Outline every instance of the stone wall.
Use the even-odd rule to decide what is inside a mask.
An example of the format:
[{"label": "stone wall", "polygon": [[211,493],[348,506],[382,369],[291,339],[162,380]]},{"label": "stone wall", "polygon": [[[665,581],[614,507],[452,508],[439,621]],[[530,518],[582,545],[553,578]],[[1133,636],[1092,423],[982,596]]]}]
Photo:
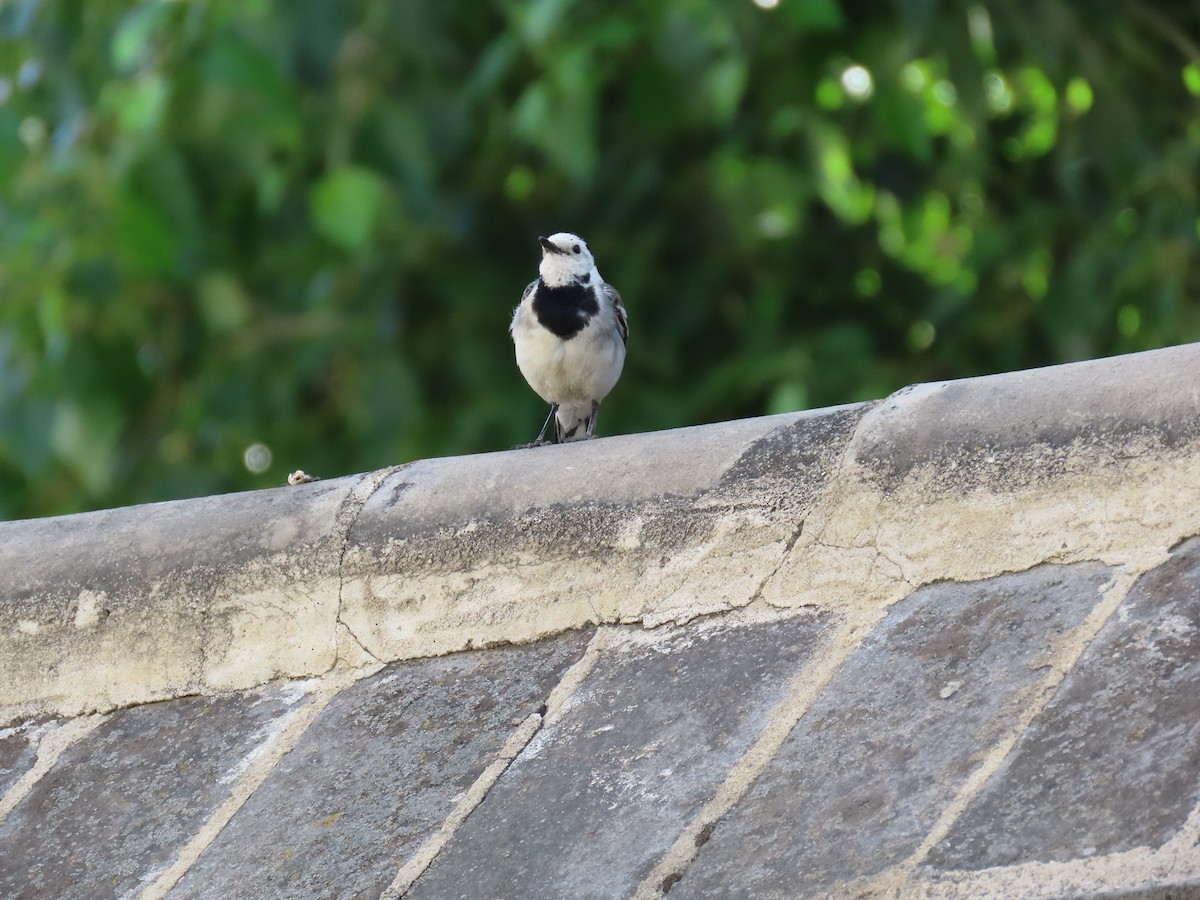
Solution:
[{"label": "stone wall", "polygon": [[266,491],[0,525],[0,889],[0,896],[69,897],[413,897],[1200,896],[1200,344],[1108,360],[906,389],[876,403],[533,450],[420,462],[366,475]]}]

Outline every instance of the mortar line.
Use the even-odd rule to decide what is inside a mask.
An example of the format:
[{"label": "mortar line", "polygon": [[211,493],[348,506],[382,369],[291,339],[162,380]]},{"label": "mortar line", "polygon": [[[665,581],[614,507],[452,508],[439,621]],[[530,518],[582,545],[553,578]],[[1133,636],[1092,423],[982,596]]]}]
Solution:
[{"label": "mortar line", "polygon": [[311,724],[339,693],[361,678],[378,671],[380,666],[361,669],[345,669],[325,677],[326,683],[313,693],[309,702],[289,712],[285,725],[251,751],[253,759],[232,787],[229,795],[200,827],[166,868],[150,873],[141,880],[148,883],[138,894],[138,900],[159,900],[172,890],[223,831],[233,817],[254,794],[279,763],[296,745]]},{"label": "mortar line", "polygon": [[882,399],[867,403],[855,423],[839,456],[838,462],[830,478],[830,484],[840,480],[848,465],[852,449],[855,445],[855,441],[867,420],[876,409],[885,404],[900,391],[896,391]]},{"label": "mortar line", "polygon": [[695,857],[704,841],[701,835],[709,832],[739,802],[775,756],[798,722],[811,707],[840,668],[873,631],[875,626],[887,613],[886,607],[852,614],[825,642],[825,650],[813,660],[801,667],[789,682],[782,699],[768,716],[767,723],[747,751],[735,762],[711,797],[687,825],[652,870],[638,886],[633,895],[634,900],[653,900],[662,896],[669,879],[678,879]]},{"label": "mortar line", "polygon": [[844,489],[845,473],[849,466],[850,456],[856,440],[867,420],[876,409],[887,402],[901,391],[897,391],[880,400],[867,403],[852,428],[835,466],[825,487],[815,499],[805,521],[814,520],[818,531],[811,536],[815,543],[820,544],[829,524],[828,514],[822,517],[819,513],[823,503],[831,493]]},{"label": "mortar line", "polygon": [[1174,856],[1188,854],[1193,872],[1200,875],[1200,856],[1194,853],[1195,848],[1200,845],[1200,802],[1197,802],[1182,826],[1165,844],[1155,850],[1154,856]]},{"label": "mortar line", "polygon": [[491,789],[512,763],[542,729],[556,724],[566,712],[571,700],[594,668],[602,652],[618,628],[602,626],[596,629],[583,654],[564,674],[547,696],[544,713],[534,713],[526,717],[509,737],[493,761],[476,779],[437,829],[398,870],[396,875],[379,900],[397,900],[405,895],[434,861],[459,828],[486,798]]},{"label": "mortar line", "polygon": [[68,748],[94,730],[110,717],[106,714],[93,714],[75,718],[53,728],[38,739],[36,746],[36,756],[33,764],[0,798],[0,826],[8,816],[53,767]]},{"label": "mortar line", "polygon": [[1061,684],[1096,637],[1127,596],[1130,589],[1143,572],[1124,570],[1113,576],[1092,610],[1051,653],[1048,673],[1022,694],[1023,707],[1013,726],[986,750],[981,762],[966,778],[917,848],[903,861],[859,882],[863,892],[903,891],[912,884],[913,875],[929,854],[947,835],[969,805],[1003,764],[1034,720],[1052,700]]},{"label": "mortar line", "polygon": [[1179,830],[1164,844],[1156,848],[1136,847],[1097,856],[1056,861],[1030,861],[975,871],[951,870],[920,874],[908,887],[904,895],[924,900],[972,898],[987,893],[1007,896],[1019,894],[1029,900],[1053,900],[1066,894],[1081,895],[1102,891],[1107,895],[1156,888],[1170,888],[1169,879],[1176,883],[1200,881],[1200,859],[1194,851],[1200,839],[1200,804],[1196,804]]},{"label": "mortar line", "polygon": [[[870,403],[862,410],[848,436],[826,485],[813,500],[811,507],[801,516],[797,525],[789,536],[778,561],[759,583],[744,606],[750,606],[763,600],[762,595],[764,590],[784,567],[803,535],[806,525],[820,506],[825,496],[841,479],[846,466],[854,439],[868,415],[881,401]],[[817,521],[823,534],[824,525],[818,517]]]}]

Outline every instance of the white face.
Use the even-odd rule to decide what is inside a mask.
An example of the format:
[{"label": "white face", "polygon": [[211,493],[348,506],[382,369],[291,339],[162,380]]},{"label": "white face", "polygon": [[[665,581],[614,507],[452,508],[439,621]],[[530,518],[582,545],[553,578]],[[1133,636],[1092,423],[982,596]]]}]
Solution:
[{"label": "white face", "polygon": [[539,240],[542,247],[542,260],[539,267],[540,274],[544,282],[551,286],[563,286],[574,280],[580,280],[587,284],[591,281],[595,267],[593,256],[583,239],[572,233],[561,232]]}]

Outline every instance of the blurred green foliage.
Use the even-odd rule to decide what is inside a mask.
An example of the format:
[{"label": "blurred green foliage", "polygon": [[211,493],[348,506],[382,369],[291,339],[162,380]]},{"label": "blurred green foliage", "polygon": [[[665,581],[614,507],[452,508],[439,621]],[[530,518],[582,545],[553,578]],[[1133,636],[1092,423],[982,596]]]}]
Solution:
[{"label": "blurred green foliage", "polygon": [[1200,9],[1195,2],[864,3],[847,0],[654,0],[646,2],[330,0],[7,0],[0,16],[0,517],[31,516],[281,483],[293,467],[331,477],[425,456],[503,448],[534,436],[544,409],[516,372],[506,324],[539,259],[534,236],[559,229],[583,233],[629,308],[631,333],[627,371],[600,418],[602,433],[644,430],[879,397],[908,382],[979,374],[1199,340]]}]

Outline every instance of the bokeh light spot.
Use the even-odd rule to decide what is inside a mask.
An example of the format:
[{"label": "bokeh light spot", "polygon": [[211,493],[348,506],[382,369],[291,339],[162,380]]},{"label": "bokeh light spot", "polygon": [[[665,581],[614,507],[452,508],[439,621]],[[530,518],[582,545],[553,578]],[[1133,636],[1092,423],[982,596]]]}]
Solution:
[{"label": "bokeh light spot", "polygon": [[243,455],[243,461],[247,470],[254,474],[262,474],[268,470],[272,461],[272,452],[265,444],[258,442],[247,447]]},{"label": "bokeh light spot", "polygon": [[534,173],[528,166],[518,165],[511,170],[505,180],[505,192],[509,199],[518,202],[522,202],[528,199],[532,194],[536,185]]},{"label": "bokeh light spot", "polygon": [[933,95],[936,100],[944,106],[953,106],[957,101],[957,91],[952,82],[942,79],[934,83],[932,90]]},{"label": "bokeh light spot", "polygon": [[854,281],[856,290],[862,297],[873,297],[877,295],[881,288],[881,276],[874,268],[865,268],[860,270],[856,273]]},{"label": "bokeh light spot", "polygon": [[1046,294],[1048,290],[1048,276],[1046,270],[1036,267],[1030,267],[1023,272],[1021,280],[1023,286],[1030,297],[1035,300],[1041,300]]},{"label": "bokeh light spot", "polygon": [[908,343],[913,350],[922,351],[929,349],[936,339],[936,328],[932,323],[926,320],[919,320],[911,325],[908,331]]},{"label": "bokeh light spot", "polygon": [[1200,97],[1200,65],[1194,62],[1186,65],[1183,70],[1182,75],[1185,86],[1194,96]]},{"label": "bokeh light spot", "polygon": [[20,88],[25,89],[29,89],[35,86],[40,80],[42,75],[43,69],[42,63],[37,58],[31,58],[24,61],[18,69],[17,78],[17,82]]},{"label": "bokeh light spot", "polygon": [[791,230],[791,222],[789,218],[783,211],[776,209],[769,209],[762,212],[756,217],[756,224],[761,235],[769,239],[779,239],[787,235]]},{"label": "bokeh light spot", "polygon": [[44,143],[47,133],[46,125],[41,118],[34,116],[28,116],[20,123],[17,130],[18,136],[28,149],[36,149]]},{"label": "bokeh light spot", "polygon": [[842,86],[848,95],[857,100],[867,100],[873,92],[873,80],[869,71],[863,66],[856,64],[847,67],[841,74],[840,79]]},{"label": "bokeh light spot", "polygon": [[901,79],[906,88],[914,92],[920,92],[925,88],[929,80],[923,64],[918,61],[912,61],[904,65],[901,71]]},{"label": "bokeh light spot", "polygon": [[972,43],[978,53],[989,56],[994,54],[992,22],[988,11],[984,6],[974,5],[969,8],[967,13],[968,29]]},{"label": "bokeh light spot", "polygon": [[1068,107],[1077,115],[1085,114],[1091,107],[1094,99],[1092,89],[1086,80],[1081,77],[1075,77],[1069,81],[1066,90],[1066,99]]},{"label": "bokeh light spot", "polygon": [[1002,74],[994,70],[985,75],[983,81],[985,94],[989,106],[994,113],[1002,115],[1008,113],[1013,107],[1013,95],[1007,81]]},{"label": "bokeh light spot", "polygon": [[1117,319],[1117,326],[1120,333],[1127,338],[1132,338],[1137,334],[1141,326],[1141,314],[1137,307],[1130,305],[1125,305],[1119,309]]}]

